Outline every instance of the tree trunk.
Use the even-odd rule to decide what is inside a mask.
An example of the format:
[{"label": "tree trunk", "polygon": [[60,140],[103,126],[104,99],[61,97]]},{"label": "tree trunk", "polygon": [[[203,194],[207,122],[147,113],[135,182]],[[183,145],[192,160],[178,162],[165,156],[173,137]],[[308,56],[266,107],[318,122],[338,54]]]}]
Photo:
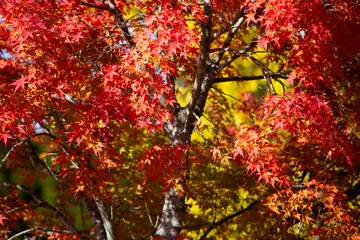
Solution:
[{"label": "tree trunk", "polygon": [[166,194],[161,217],[160,224],[157,229],[155,235],[161,237],[168,239],[175,239],[180,232],[182,227],[182,220],[184,216],[185,212],[185,200],[184,196],[179,196],[175,189],[170,189]]},{"label": "tree trunk", "polygon": [[[180,196],[176,188],[171,188],[166,193],[161,217],[160,222],[156,229],[155,236],[160,237],[167,239],[175,239],[180,232],[182,227],[182,220],[185,214],[185,196],[183,195]],[[192,131],[195,126],[185,127],[187,126],[186,122],[188,121],[188,110],[184,108],[180,108],[177,104],[176,107],[173,111],[174,116],[174,120],[173,124],[168,124],[167,129],[170,136],[170,146],[175,146],[181,144],[186,148],[190,143],[190,139]],[[182,179],[180,183],[185,191],[187,191],[187,179],[190,177],[187,173],[186,176],[182,176]],[[188,160],[187,165],[185,171],[188,172]],[[185,169],[179,169],[179,175],[181,170]]]}]

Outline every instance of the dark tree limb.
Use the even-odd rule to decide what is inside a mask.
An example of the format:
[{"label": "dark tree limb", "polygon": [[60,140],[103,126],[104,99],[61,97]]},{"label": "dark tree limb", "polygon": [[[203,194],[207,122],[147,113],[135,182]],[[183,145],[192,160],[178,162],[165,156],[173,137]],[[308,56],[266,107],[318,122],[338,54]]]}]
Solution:
[{"label": "dark tree limb", "polygon": [[[223,34],[230,30],[231,27],[236,24],[239,20],[241,18],[246,14],[245,8],[244,8],[236,14],[234,18],[233,18],[227,23],[219,30],[211,36],[210,40],[211,42],[213,41]],[[234,30],[233,28],[231,31],[235,31]],[[236,26],[232,27],[235,28],[235,27]],[[236,31],[237,31],[237,29],[235,30]]]},{"label": "dark tree limb", "polygon": [[43,231],[48,235],[50,235],[54,233],[66,233],[70,234],[72,233],[71,231],[55,229],[50,229],[37,226],[38,227],[36,227],[22,231],[16,234],[9,238],[8,239],[8,240],[12,240],[25,234],[39,230]]},{"label": "dark tree limb", "polygon": [[[245,20],[245,16],[244,16],[246,12],[245,8],[244,8],[236,15],[240,17],[236,19],[238,20],[232,24],[230,25],[233,25],[222,47],[223,49],[228,48],[233,38],[237,32],[238,30],[244,22]],[[215,63],[218,64],[219,64],[222,58],[225,53],[225,51],[220,51],[216,57],[215,59]]]},{"label": "dark tree limb", "polygon": [[360,182],[356,184],[351,188],[345,191],[345,193],[347,196],[349,200],[353,200],[354,199],[358,196],[360,195]]},{"label": "dark tree limb", "polygon": [[[255,76],[241,76],[222,78],[215,78],[213,82],[214,84],[217,83],[227,82],[232,81],[236,81],[240,82],[247,81],[260,80],[264,79],[264,76],[262,75],[259,75]],[[288,72],[280,72],[278,73],[269,73],[269,77],[279,78],[286,79],[289,77],[286,75],[290,73]]]},{"label": "dark tree limb", "polygon": [[[242,56],[247,56],[246,53],[250,50],[256,45],[258,40],[263,36],[261,34],[260,36],[247,45],[242,49],[236,52],[235,52],[233,56],[229,58],[224,61],[218,66],[216,70],[216,74],[220,73],[224,68],[228,66],[237,59]],[[234,50],[231,51],[234,52]]]},{"label": "dark tree limb", "polygon": [[19,184],[14,183],[10,182],[0,182],[0,186],[10,187],[15,188],[28,194],[37,202],[38,202],[40,207],[43,207],[47,209],[58,219],[73,233],[78,235],[84,239],[82,236],[82,232],[74,226],[72,222],[65,216],[56,208],[51,205],[36,193],[34,190]]},{"label": "dark tree limb", "polygon": [[95,4],[89,3],[82,1],[80,1],[80,5],[81,5],[94,8],[101,10],[109,11],[109,12],[112,10],[107,7],[105,6],[100,6]]},{"label": "dark tree limb", "polygon": [[251,210],[255,205],[259,203],[259,201],[255,201],[245,208],[243,208],[236,212],[216,222],[214,221],[206,231],[200,238],[200,240],[201,240],[205,239],[210,232],[215,228],[218,226],[219,226],[224,223],[225,223],[231,219],[236,217],[242,214],[247,211]]},{"label": "dark tree limb", "polygon": [[80,4],[84,6],[95,8],[101,10],[107,11],[112,13],[116,21],[120,27],[123,37],[127,44],[129,48],[133,47],[135,44],[131,35],[127,27],[126,22],[123,18],[122,15],[116,5],[114,1],[115,0],[111,0],[105,1],[107,0],[101,0],[101,2],[106,6],[102,6],[82,1],[80,1]]},{"label": "dark tree limb", "polygon": [[0,71],[0,74],[8,77],[14,80],[18,79],[17,78],[11,74],[4,71]]},{"label": "dark tree limb", "polygon": [[121,13],[117,7],[114,1],[115,0],[104,1],[106,0],[101,0],[103,4],[104,4],[109,8],[115,19],[120,27],[123,37],[127,44],[129,48],[132,48],[135,44],[124,19],[123,18]]},{"label": "dark tree limb", "polygon": [[197,66],[195,81],[191,96],[189,103],[187,107],[188,111],[187,115],[191,118],[193,111],[196,115],[201,116],[208,92],[211,86],[212,79],[216,74],[212,72],[215,65],[209,59],[211,31],[212,27],[212,7],[210,1],[206,0],[204,3],[204,11],[207,17],[207,21],[200,23],[201,32],[201,36],[199,54],[200,55],[198,59]]}]

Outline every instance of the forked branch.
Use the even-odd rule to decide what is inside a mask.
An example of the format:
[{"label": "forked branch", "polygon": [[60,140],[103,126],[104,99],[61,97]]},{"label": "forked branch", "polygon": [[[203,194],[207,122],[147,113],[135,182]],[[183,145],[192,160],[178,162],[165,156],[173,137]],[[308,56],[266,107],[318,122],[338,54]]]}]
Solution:
[{"label": "forked branch", "polygon": [[243,208],[236,212],[216,222],[214,221],[211,225],[206,231],[200,238],[200,240],[201,240],[205,239],[210,232],[215,228],[228,221],[231,219],[236,217],[247,211],[251,210],[255,205],[259,203],[258,199],[257,201],[255,201],[245,208]]}]

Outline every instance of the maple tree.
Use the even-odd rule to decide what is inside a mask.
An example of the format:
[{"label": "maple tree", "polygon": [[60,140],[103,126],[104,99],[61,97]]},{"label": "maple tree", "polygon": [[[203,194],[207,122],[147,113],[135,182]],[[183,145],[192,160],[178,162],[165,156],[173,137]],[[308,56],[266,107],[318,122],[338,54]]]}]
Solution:
[{"label": "maple tree", "polygon": [[[360,4],[354,0],[227,0],[133,0],[66,0],[62,1],[0,0],[1,9],[0,44],[0,117],[1,161],[0,232],[4,238],[12,239],[26,235],[49,239],[116,239],[177,238],[204,239],[211,236],[242,239],[359,239],[360,107]],[[258,87],[252,92],[245,91],[248,83]]]}]

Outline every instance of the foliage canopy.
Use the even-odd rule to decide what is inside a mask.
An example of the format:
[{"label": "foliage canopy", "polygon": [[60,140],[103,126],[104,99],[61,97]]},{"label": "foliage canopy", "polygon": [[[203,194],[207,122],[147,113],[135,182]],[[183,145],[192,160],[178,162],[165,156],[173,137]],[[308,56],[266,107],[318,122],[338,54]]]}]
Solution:
[{"label": "foliage canopy", "polygon": [[25,235],[45,239],[144,239],[148,238],[189,239],[359,239],[360,149],[360,3],[354,0],[135,0],[131,1],[119,0],[0,0],[1,11],[0,44],[0,119],[1,160],[0,234],[8,240]]}]

